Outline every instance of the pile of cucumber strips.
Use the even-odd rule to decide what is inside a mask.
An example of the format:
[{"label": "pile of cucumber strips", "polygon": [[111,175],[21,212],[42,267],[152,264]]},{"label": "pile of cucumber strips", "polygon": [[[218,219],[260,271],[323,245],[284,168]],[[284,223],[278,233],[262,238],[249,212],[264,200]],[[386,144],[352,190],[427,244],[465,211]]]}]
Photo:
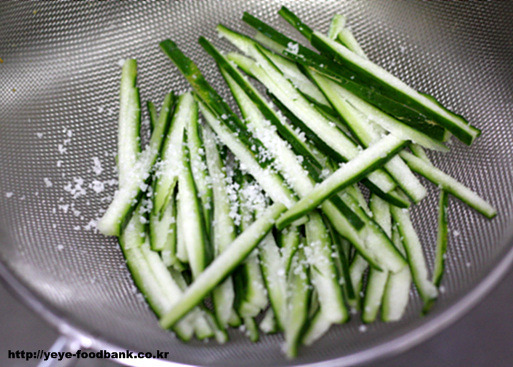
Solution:
[{"label": "pile of cucumber strips", "polygon": [[[117,236],[134,281],[166,330],[170,328],[182,340],[214,338],[221,344],[228,340],[227,328],[238,327],[253,341],[258,341],[260,333],[284,332],[284,354],[294,358],[300,345],[310,345],[325,334],[333,324],[347,323],[352,310],[358,310],[363,322],[400,320],[407,306],[412,282],[423,303],[423,314],[428,311],[438,296],[447,244],[447,217],[448,195],[456,197],[489,219],[496,215],[495,209],[471,190],[432,165],[424,149],[447,152],[446,142],[453,136],[469,146],[481,132],[427,94],[419,93],[368,59],[341,15],[335,15],[327,35],[311,29],[289,10],[283,7],[278,13],[309,41],[317,53],[246,12],[242,19],[257,31],[253,39],[219,24],[218,33],[242,53],[223,53],[202,36],[198,42],[215,61],[243,117],[239,117],[203,76],[197,66],[170,40],[161,41],[160,47],[189,82],[193,92],[166,95],[160,111],[149,101],[148,106],[152,132],[149,142],[142,150],[140,137],[141,105],[136,81],[137,61],[128,59],[122,67],[117,161],[120,187],[97,226],[104,235]],[[417,174],[440,187],[438,236],[434,269],[428,269],[423,249],[410,218],[409,208],[423,200],[428,194]],[[267,95],[258,92],[256,81],[265,87]]]}]

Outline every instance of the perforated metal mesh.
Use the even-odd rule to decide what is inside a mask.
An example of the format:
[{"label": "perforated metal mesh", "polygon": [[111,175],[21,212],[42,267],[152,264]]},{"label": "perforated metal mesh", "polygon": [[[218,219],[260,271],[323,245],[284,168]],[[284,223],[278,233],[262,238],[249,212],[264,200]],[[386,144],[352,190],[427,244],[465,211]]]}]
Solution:
[{"label": "perforated metal mesh", "polygon": [[[365,350],[428,322],[467,294],[502,258],[511,246],[513,181],[513,46],[511,34],[513,2],[379,1],[339,1],[205,0],[201,1],[123,2],[1,2],[0,9],[0,150],[0,257],[10,270],[41,301],[73,325],[114,345],[143,351],[168,350],[172,361],[199,365],[246,366],[288,364],[279,351],[282,336],[265,336],[255,345],[235,332],[227,345],[194,342],[184,345],[158,327],[157,321],[135,289],[115,240],[87,230],[89,221],[101,214],[115,188],[107,182],[114,177],[120,60],[130,57],[138,59],[142,100],[161,101],[168,90],[185,91],[188,85],[157,47],[160,40],[170,37],[198,64],[210,82],[226,94],[225,87],[213,63],[195,42],[200,34],[208,37],[227,51],[229,45],[217,39],[214,28],[220,22],[249,33],[250,29],[240,21],[244,9],[265,19],[292,36],[297,37],[275,13],[283,2],[316,28],[326,30],[332,13],[346,13],[350,25],[372,60],[379,63],[417,88],[431,94],[484,131],[471,149],[455,142],[446,156],[431,155],[437,165],[491,201],[498,208],[500,215],[490,222],[455,200],[450,201],[450,232],[445,290],[430,317],[418,318],[419,306],[416,296],[402,322],[389,325],[374,323],[363,332],[356,318],[347,325],[336,327],[314,347],[302,349],[296,365],[329,360]],[[413,216],[431,266],[434,253],[437,196],[434,186],[426,182],[431,196],[414,210]]]}]

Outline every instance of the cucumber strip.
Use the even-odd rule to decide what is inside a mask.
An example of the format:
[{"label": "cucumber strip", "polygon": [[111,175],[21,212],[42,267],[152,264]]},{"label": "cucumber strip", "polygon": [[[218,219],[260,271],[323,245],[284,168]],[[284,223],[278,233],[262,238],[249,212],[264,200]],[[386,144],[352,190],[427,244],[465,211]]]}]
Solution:
[{"label": "cucumber strip", "polygon": [[332,256],[332,243],[326,227],[320,214],[314,211],[309,216],[309,221],[305,224],[307,245],[303,250],[304,251],[311,270],[311,281],[317,293],[321,310],[329,319],[333,323],[344,323],[349,317],[342,295],[342,290],[339,284],[339,280]]},{"label": "cucumber strip", "polygon": [[[169,207],[172,209],[170,224],[168,228],[168,236],[166,237],[166,241],[161,251],[161,257],[165,265],[169,267],[172,266],[178,266],[179,262],[176,256],[177,238],[177,223],[176,219],[177,215],[176,206],[176,201],[174,195],[169,204]],[[167,216],[164,214],[164,218]]]},{"label": "cucumber strip", "polygon": [[356,296],[352,284],[349,272],[349,247],[351,246],[350,242],[346,240],[332,229],[331,227],[330,232],[332,237],[332,241],[334,244],[334,248],[337,254],[335,263],[337,266],[338,274],[339,278],[339,282],[343,288],[344,293],[348,301],[355,300]]},{"label": "cucumber strip", "polygon": [[137,160],[137,155],[141,152],[140,141],[141,107],[138,88],[136,87],[137,69],[137,62],[133,59],[126,59],[123,65],[121,75],[120,100],[120,106],[118,128],[118,141],[117,158],[120,187],[124,185],[127,181],[131,179],[131,173]]},{"label": "cucumber strip", "polygon": [[404,246],[413,280],[420,296],[424,304],[423,309],[423,313],[426,313],[430,308],[436,299],[438,294],[437,289],[429,279],[429,275],[427,266],[420,241],[410,219],[408,210],[400,209],[401,208],[391,207],[391,211],[394,219],[397,222],[399,231],[403,239],[403,246]]},{"label": "cucumber strip", "polygon": [[98,223],[97,227],[101,233],[108,236],[119,235],[122,229],[130,219],[132,213],[135,208],[135,204],[147,189],[151,171],[156,161],[162,146],[163,138],[167,132],[170,118],[173,111],[174,94],[168,94],[165,99],[164,104],[159,121],[156,128],[152,133],[149,144],[140,155],[134,165],[130,167],[130,176],[126,183],[121,186],[115,194],[113,200],[105,213]]},{"label": "cucumber strip", "polygon": [[286,270],[284,262],[272,233],[268,233],[261,242],[259,246],[259,254],[260,266],[271,306],[274,321],[277,325],[276,328],[284,331],[287,320],[287,283]]},{"label": "cucumber strip", "polygon": [[[219,256],[231,242],[235,239],[236,233],[236,229],[233,220],[230,216],[230,200],[227,192],[225,168],[221,159],[218,148],[215,141],[214,134],[208,126],[204,126],[203,130],[204,144],[208,168],[211,180],[213,196],[213,223],[211,235],[215,256]],[[222,326],[227,327],[234,312],[233,305],[235,297],[232,278],[229,277],[218,287],[212,292],[212,299],[217,320]]]},{"label": "cucumber strip", "polygon": [[182,235],[184,245],[194,279],[198,277],[205,268],[210,259],[207,237],[201,206],[191,168],[191,159],[190,154],[187,148],[188,135],[186,131],[184,134],[184,143],[182,146],[182,161],[183,169],[180,171],[178,179],[178,191],[181,222]]},{"label": "cucumber strip", "polygon": [[303,336],[308,319],[308,309],[311,290],[310,292],[309,280],[305,257],[301,250],[295,254],[288,278],[289,278],[288,301],[289,309],[288,318],[285,330],[285,343],[283,348],[285,353],[288,358],[292,358],[297,356],[297,350]]},{"label": "cucumber strip", "polygon": [[258,342],[259,338],[259,336],[258,327],[254,318],[252,317],[247,317],[243,319],[244,323],[245,333],[252,342]]},{"label": "cucumber strip", "polygon": [[[409,267],[407,267],[394,274],[390,274],[386,285],[382,301],[381,317],[384,322],[391,322],[400,320],[408,304],[409,298],[409,293],[411,286],[412,279]],[[392,229],[392,238],[397,248],[404,254],[404,249],[402,243],[400,234],[396,225]]]},{"label": "cucumber strip", "polygon": [[271,162],[266,159],[265,155],[258,154],[262,146],[261,142],[251,136],[246,130],[245,126],[222,98],[210,85],[203,76],[196,65],[188,58],[184,55],[174,42],[168,39],[161,42],[160,46],[162,50],[171,60],[177,67],[191,85],[196,95],[211,111],[217,119],[222,119],[232,132],[236,134],[241,141],[247,146],[254,147],[253,152],[259,163],[263,168],[267,167]]},{"label": "cucumber strip", "polygon": [[341,29],[337,36],[336,42],[337,41],[338,41],[347,48],[359,56],[367,59],[367,56],[364,51],[359,44],[353,34],[349,29],[345,28],[344,28],[342,29]]},{"label": "cucumber strip", "polygon": [[358,309],[360,305],[360,300],[364,295],[362,291],[363,289],[363,277],[366,271],[369,266],[368,262],[360,255],[362,254],[357,253],[354,258],[349,268],[349,274],[351,279],[351,283],[354,290],[355,295],[355,299],[348,299],[348,304],[354,309]]},{"label": "cucumber strip", "polygon": [[[345,100],[341,95],[341,87],[330,80],[312,72],[310,75],[338,113],[355,136],[364,147],[368,147],[381,138],[381,132],[374,128],[368,120],[368,116],[363,115]],[[427,195],[427,191],[401,158],[396,156],[389,160],[384,166],[385,169],[397,183],[402,190],[416,203],[420,201]]]},{"label": "cucumber strip", "polygon": [[179,96],[175,114],[172,120],[170,130],[165,139],[161,154],[161,160],[155,176],[153,187],[154,192],[153,199],[153,213],[160,216],[167,205],[173,192],[178,179],[178,175],[182,168],[181,160],[183,136],[185,130],[185,126],[188,124],[190,119],[194,118],[194,114],[190,113],[194,108],[195,102],[191,93],[186,93]]},{"label": "cucumber strip", "polygon": [[392,135],[388,135],[370,147],[364,150],[353,159],[341,167],[320,184],[317,185],[308,195],[304,197],[285,213],[280,218],[277,224],[278,228],[280,229],[305,215],[323,202],[332,195],[350,185],[359,181],[363,177],[376,168],[381,166],[389,159],[405,146],[405,141],[398,139]]},{"label": "cucumber strip", "polygon": [[305,24],[291,11],[286,7],[282,6],[280,10],[278,12],[279,15],[283,18],[295,28],[308,40],[310,40],[312,35],[313,31],[310,27]]},{"label": "cucumber strip", "polygon": [[330,39],[336,40],[340,31],[344,29],[346,25],[346,19],[344,15],[340,14],[335,14],[332,19],[330,23],[329,29],[327,34]]},{"label": "cucumber strip", "polygon": [[192,309],[197,305],[251,253],[261,240],[272,228],[276,220],[287,208],[281,203],[276,203],[265,210],[265,212],[231,243],[224,252],[211,263],[195,280],[184,293],[182,297],[173,305],[172,309],[163,316],[160,321],[161,327],[168,329],[181,319]]},{"label": "cucumber strip", "polygon": [[283,259],[285,274],[288,274],[292,261],[294,255],[297,251],[299,246],[300,241],[300,237],[299,228],[296,226],[289,226],[280,232],[281,255]]},{"label": "cucumber strip", "polygon": [[431,165],[431,162],[425,151],[420,145],[416,144],[410,144],[410,149],[414,155],[423,160],[427,163],[430,163]]},{"label": "cucumber strip", "polygon": [[[235,281],[238,285],[236,303],[237,311],[242,318],[252,318],[258,315],[261,310],[265,309],[268,304],[268,300],[262,275],[258,257],[258,249],[249,254],[245,261],[238,268]],[[244,176],[238,193],[239,199],[239,208],[241,219],[241,231],[246,230],[253,221],[255,214],[265,207],[265,199],[261,191],[260,187],[250,184],[247,176]]]},{"label": "cucumber strip", "polygon": [[200,133],[198,118],[198,108],[195,102],[191,110],[192,117],[186,127],[188,140],[187,142],[190,156],[190,164],[192,172],[198,195],[199,195],[207,235],[210,236],[211,231],[212,211],[212,198],[213,194],[208,175],[208,171],[205,159],[205,154],[203,146],[203,139]]},{"label": "cucumber strip", "polygon": [[274,172],[272,172],[269,168],[265,169],[258,164],[248,148],[211,113],[209,109],[200,102],[200,110],[206,121],[219,138],[232,152],[240,161],[244,165],[244,169],[255,178],[272,200],[275,202],[283,203],[286,207],[291,207],[296,201],[292,192],[285,186],[281,177]]},{"label": "cucumber strip", "polygon": [[309,346],[319,339],[328,331],[332,324],[329,318],[322,310],[318,310],[310,322],[306,331],[303,337],[302,343],[307,346]]},{"label": "cucumber strip", "polygon": [[214,134],[208,125],[203,127],[204,145],[207,161],[208,170],[210,175],[213,194],[213,207],[214,205],[213,221],[215,225],[212,226],[212,232],[211,237],[213,241],[216,256],[223,252],[228,245],[235,239],[236,234],[236,230],[234,222],[230,214],[231,207],[230,203],[230,199],[228,195],[226,169],[222,160],[219,149],[216,143]]},{"label": "cucumber strip", "polygon": [[153,251],[161,251],[165,250],[170,252],[166,254],[166,258],[172,261],[167,266],[173,265],[173,259],[176,249],[176,211],[174,199],[174,194],[169,203],[165,209],[160,219],[155,213],[151,213],[148,228],[151,247]]},{"label": "cucumber strip", "polygon": [[269,308],[265,313],[265,314],[262,320],[259,325],[260,330],[265,333],[268,334],[273,334],[278,332],[278,325],[272,308]]},{"label": "cucumber strip", "polygon": [[432,123],[423,115],[400,102],[394,100],[383,94],[373,85],[369,84],[369,80],[362,80],[352,71],[345,68],[341,65],[322,55],[316,53],[284,35],[248,13],[244,13],[243,20],[258,31],[256,35],[256,40],[263,45],[306,67],[310,68],[340,83],[347,89],[356,95],[409,125],[422,131],[433,138],[443,142],[446,137],[446,130],[440,126]]},{"label": "cucumber strip", "polygon": [[181,196],[178,190],[176,201],[177,211],[176,222],[177,220],[177,236],[176,253],[176,257],[179,263],[188,264],[189,260],[187,250],[185,244],[185,229],[184,225],[185,219],[186,214],[182,214],[185,205],[180,205]]},{"label": "cucumber strip", "polygon": [[[382,271],[371,268],[369,271],[365,294],[363,302],[362,319],[363,322],[368,323],[375,321],[380,308],[385,288],[389,275],[389,271]],[[370,202],[370,206],[375,220],[390,238],[392,235],[392,222],[389,204],[373,194]]]},{"label": "cucumber strip", "polygon": [[[256,43],[249,38],[223,27],[218,27],[219,34],[226,38],[240,49],[256,59],[255,69],[261,68],[263,72],[259,72],[259,81],[279,100],[293,113],[299,118],[317,135],[331,148],[341,155],[345,160],[349,160],[355,157],[358,153],[358,148],[351,140],[314,108],[310,104],[294,87],[283,75],[279,70],[270,60]],[[379,187],[383,192],[387,193],[395,187],[395,184],[389,176],[381,170],[377,170],[369,175],[369,180]],[[258,71],[252,70],[255,76]]]},{"label": "cucumber strip", "polygon": [[435,264],[433,272],[433,283],[439,288],[442,279],[444,270],[445,254],[447,249],[448,235],[447,215],[448,205],[448,194],[445,190],[441,190],[440,194],[439,205],[438,225],[438,229],[436,251]]},{"label": "cucumber strip", "polygon": [[495,217],[497,213],[496,209],[492,207],[493,206],[480,197],[474,192],[456,180],[430,164],[408,152],[402,152],[400,155],[406,162],[410,168],[444,190],[465,203],[469,206],[490,219]]},{"label": "cucumber strip", "polygon": [[349,50],[345,47],[330,39],[319,32],[314,31],[311,38],[312,45],[319,50],[328,54],[348,68],[352,70],[359,75],[371,80],[381,87],[382,90],[398,101],[424,114],[429,118],[448,130],[463,142],[469,146],[480,134],[480,130],[470,125],[461,117],[449,111],[418,92],[384,69],[370,61],[357,55]]},{"label": "cucumber strip", "polygon": [[154,103],[150,101],[147,101],[147,107],[149,116],[150,126],[151,131],[153,131],[154,130],[158,120],[158,114],[157,109]]}]

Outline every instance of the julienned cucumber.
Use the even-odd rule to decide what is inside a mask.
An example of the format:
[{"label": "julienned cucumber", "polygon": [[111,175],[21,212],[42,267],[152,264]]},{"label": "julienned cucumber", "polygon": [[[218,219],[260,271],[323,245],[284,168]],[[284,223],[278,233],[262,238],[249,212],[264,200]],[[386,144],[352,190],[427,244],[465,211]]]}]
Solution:
[{"label": "julienned cucumber", "polygon": [[[268,77],[259,79],[274,96],[280,100],[286,107],[306,124],[318,137],[324,141],[346,161],[351,159],[358,154],[358,146],[315,109],[310,104],[283,75],[253,40],[238,33],[232,31],[224,27],[218,27],[219,33],[250,56],[255,58],[257,62],[254,67],[260,68]],[[378,170],[369,175],[369,180],[378,187],[385,193],[387,193],[395,188],[395,184],[391,178],[381,170]]]},{"label": "julienned cucumber", "polygon": [[448,220],[447,216],[448,206],[448,194],[446,190],[441,190],[440,195],[439,203],[438,224],[438,229],[436,250],[435,263],[433,274],[433,282],[436,286],[440,286],[443,275],[448,238],[448,226],[447,222]]},{"label": "julienned cucumber", "polygon": [[117,158],[119,173],[119,180],[121,186],[127,181],[137,158],[137,154],[141,151],[139,136],[141,120],[141,109],[140,104],[139,91],[136,86],[137,68],[137,62],[133,59],[126,59],[123,65],[121,77],[120,100],[120,109],[118,127],[118,149]]},{"label": "julienned cucumber", "polygon": [[[447,241],[448,194],[456,197],[491,219],[497,211],[478,195],[432,165],[422,147],[446,152],[448,148],[441,143],[451,137],[449,130],[469,144],[479,133],[431,97],[409,89],[378,67],[374,69],[340,14],[333,18],[328,38],[307,26],[289,10],[283,7],[280,14],[324,53],[320,55],[296,43],[248,14],[244,18],[261,32],[255,38],[280,54],[273,53],[248,37],[219,26],[218,31],[255,60],[234,53],[226,57],[202,36],[199,44],[214,58],[243,116],[241,120],[204,78],[194,63],[184,55],[172,41],[163,41],[160,46],[189,81],[195,91],[182,94],[176,103],[172,92],[166,96],[159,115],[154,104],[148,101],[151,135],[149,143],[141,152],[140,98],[136,83],[136,60],[127,60],[122,69],[118,142],[119,190],[97,227],[104,233],[117,236],[134,280],[165,328],[171,328],[181,340],[215,338],[220,344],[228,340],[227,327],[244,327],[249,340],[257,342],[261,333],[284,332],[284,351],[288,357],[295,357],[301,344],[310,344],[324,335],[332,324],[344,323],[349,317],[348,306],[360,312],[363,322],[374,322],[381,310],[381,319],[387,322],[399,320],[407,307],[412,280],[424,304],[422,311],[427,313],[436,299],[443,273]],[[441,187],[435,267],[431,272],[409,214],[407,194],[416,204],[427,193],[412,172],[419,174]],[[272,104],[235,67],[266,85]],[[370,204],[357,186],[358,181],[370,188]],[[256,324],[260,314],[265,314],[263,322]],[[200,110],[206,124],[198,120]]]}]

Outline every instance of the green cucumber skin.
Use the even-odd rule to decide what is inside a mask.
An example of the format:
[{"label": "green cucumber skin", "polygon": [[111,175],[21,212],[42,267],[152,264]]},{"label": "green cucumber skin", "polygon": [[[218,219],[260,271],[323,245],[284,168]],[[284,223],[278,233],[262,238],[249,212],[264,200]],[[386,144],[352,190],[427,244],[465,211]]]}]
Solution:
[{"label": "green cucumber skin", "polygon": [[435,301],[438,295],[437,289],[428,277],[428,271],[421,243],[414,229],[410,219],[409,212],[392,206],[391,210],[393,218],[397,224],[399,232],[403,240],[404,249],[407,256],[409,266],[413,281],[424,304],[422,312],[427,313]]},{"label": "green cucumber skin", "polygon": [[304,23],[291,11],[287,7],[283,6],[277,13],[301,33],[304,37],[310,41],[313,31],[309,26]]},{"label": "green cucumber skin", "polygon": [[147,107],[149,116],[150,126],[151,131],[153,131],[155,129],[158,119],[158,112],[156,107],[154,103],[150,101],[147,101]]},{"label": "green cucumber skin", "polygon": [[285,330],[285,341],[284,350],[288,358],[293,358],[297,356],[297,352],[308,324],[308,308],[311,295],[310,278],[308,274],[308,270],[305,264],[305,255],[300,249],[295,255],[290,273],[288,274],[289,282],[289,291],[288,289],[289,298],[288,303],[290,308],[288,320]]},{"label": "green cucumber skin", "polygon": [[193,117],[190,120],[188,126],[186,127],[188,136],[188,147],[190,154],[190,164],[193,176],[200,199],[207,236],[210,238],[212,217],[212,189],[209,184],[208,174],[208,170],[206,166],[205,157],[201,152],[203,149],[204,143],[201,135],[198,117],[198,106],[194,102],[192,112]]},{"label": "green cucumber skin", "polygon": [[118,127],[118,138],[117,161],[120,185],[124,184],[127,179],[141,149],[140,140],[141,111],[139,91],[136,86],[137,74],[137,62],[133,59],[126,59],[122,67],[119,98],[120,104]]},{"label": "green cucumber skin", "polygon": [[439,205],[438,224],[437,242],[436,249],[435,262],[435,266],[433,272],[433,283],[438,287],[440,286],[443,276],[444,271],[445,255],[447,249],[448,239],[448,210],[449,196],[446,190],[441,190],[440,193]]},{"label": "green cucumber skin", "polygon": [[[178,190],[179,194],[187,189],[186,197],[190,199],[186,204],[181,201],[185,199],[181,195],[179,205],[187,205],[187,216],[190,220],[191,215],[195,226],[194,235],[195,239],[193,243],[186,244],[190,266],[194,278],[198,277],[203,271],[211,260],[213,256],[212,252],[206,231],[206,227],[202,209],[196,187],[191,167],[190,153],[187,145],[188,139],[187,131],[184,132],[183,159],[183,170],[180,175],[178,181]],[[192,230],[190,228],[184,228],[184,232]],[[190,252],[191,250],[194,254]]]}]

